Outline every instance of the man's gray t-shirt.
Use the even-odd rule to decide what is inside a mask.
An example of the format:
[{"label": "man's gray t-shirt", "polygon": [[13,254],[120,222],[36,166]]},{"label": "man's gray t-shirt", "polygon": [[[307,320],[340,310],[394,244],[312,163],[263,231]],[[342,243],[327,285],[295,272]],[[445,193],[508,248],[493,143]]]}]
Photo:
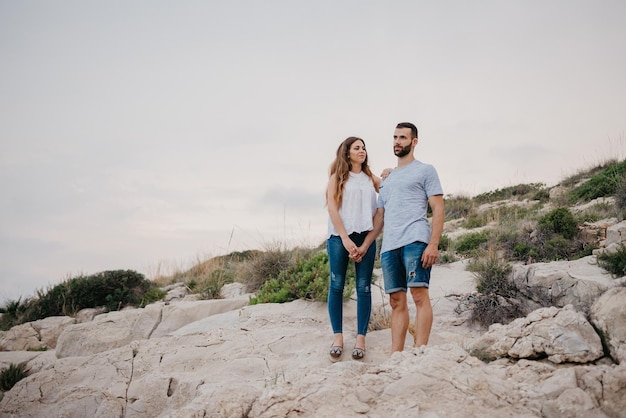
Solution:
[{"label": "man's gray t-shirt", "polygon": [[393,170],[385,180],[381,182],[377,206],[379,208],[384,208],[384,225],[381,252],[393,250],[417,241],[429,243],[431,231],[427,217],[428,197],[436,195],[444,195],[435,167],[416,160],[405,166]]}]

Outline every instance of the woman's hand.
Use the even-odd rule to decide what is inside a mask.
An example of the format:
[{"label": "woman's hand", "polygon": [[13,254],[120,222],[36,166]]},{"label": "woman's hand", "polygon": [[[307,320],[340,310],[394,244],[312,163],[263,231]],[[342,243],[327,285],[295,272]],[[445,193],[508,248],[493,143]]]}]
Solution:
[{"label": "woman's hand", "polygon": [[358,256],[358,248],[354,242],[348,237],[343,238],[342,236],[342,243],[344,247],[348,253],[350,258],[353,259]]},{"label": "woman's hand", "polygon": [[366,253],[368,248],[363,247],[365,246],[361,246],[357,248],[354,256],[352,255],[350,255],[350,259],[358,263],[362,261],[363,258]]},{"label": "woman's hand", "polygon": [[393,168],[385,168],[382,172],[381,174],[381,178],[384,180],[393,170]]}]

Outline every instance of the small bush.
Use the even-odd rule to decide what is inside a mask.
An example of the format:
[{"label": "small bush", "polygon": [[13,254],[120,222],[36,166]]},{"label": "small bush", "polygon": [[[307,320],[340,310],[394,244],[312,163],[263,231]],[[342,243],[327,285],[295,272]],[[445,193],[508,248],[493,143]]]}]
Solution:
[{"label": "small bush", "polygon": [[152,287],[143,294],[139,303],[139,306],[143,308],[148,305],[155,302],[160,301],[167,295],[167,292],[155,286]]},{"label": "small bush", "polygon": [[532,200],[537,200],[543,203],[549,201],[550,197],[549,193],[549,189],[543,188],[538,191],[532,196]]},{"label": "small bush", "polygon": [[11,300],[7,301],[5,307],[1,309],[3,314],[0,318],[0,330],[7,330],[16,325],[21,324],[20,319],[23,315],[23,313],[26,309],[26,305],[22,302],[20,297],[18,300]]},{"label": "small bush", "polygon": [[453,196],[445,199],[445,209],[446,219],[448,220],[466,218],[474,209],[474,204],[471,198],[464,196]]},{"label": "small bush", "polygon": [[268,280],[273,277],[278,277],[281,272],[293,266],[293,256],[292,252],[280,249],[272,249],[260,253],[247,262],[241,280],[246,286],[247,292],[253,293],[259,290],[264,284]]},{"label": "small bush", "polygon": [[572,197],[576,200],[589,201],[601,197],[615,195],[622,178],[626,172],[626,160],[619,163],[612,163],[581,185],[572,190]]},{"label": "small bush", "polygon": [[[256,296],[250,298],[250,304],[265,303],[282,303],[301,298],[327,302],[330,272],[327,252],[319,252],[309,258],[300,260],[292,267],[285,271],[281,271],[277,277],[271,278],[263,284]],[[353,263],[350,263],[344,289],[344,298],[348,299],[355,289],[355,280]]]},{"label": "small bush", "polygon": [[535,260],[539,258],[540,253],[539,249],[532,245],[526,242],[516,242],[513,248],[513,255],[514,259],[521,260]]},{"label": "small bush", "polygon": [[619,216],[619,210],[621,209],[617,208],[617,204],[611,204],[607,202],[602,202],[591,206],[581,211],[576,214],[577,223],[582,224],[586,222],[592,223],[601,220],[605,219]]},{"label": "small bush", "polygon": [[607,168],[614,165],[618,163],[618,160],[614,159],[608,159],[608,160],[590,168],[589,169],[579,170],[574,174],[568,177],[561,181],[560,185],[567,187],[571,187],[575,186],[583,180],[590,178],[600,173]]},{"label": "small bush", "polygon": [[8,391],[17,383],[24,378],[28,376],[25,363],[14,364],[12,363],[7,367],[3,368],[0,372],[0,390],[4,391]]},{"label": "small bush", "polygon": [[[53,316],[73,315],[81,309],[105,306],[110,310],[116,310],[128,305],[138,306],[146,301],[145,294],[157,286],[148,280],[141,274],[131,270],[111,270],[88,276],[78,276],[67,280],[45,291],[39,290],[36,297],[17,304],[13,302],[6,306],[13,313],[9,315],[7,320],[0,320],[0,327],[6,330],[13,326]],[[151,293],[151,297],[155,297],[158,293]]]},{"label": "small bush", "polygon": [[486,243],[489,239],[490,233],[487,229],[479,232],[472,232],[465,234],[461,236],[457,239],[454,247],[457,252],[463,255],[471,255],[475,253],[479,248],[482,244]]},{"label": "small bush", "polygon": [[600,267],[601,267],[607,271],[615,278],[622,277],[626,275],[626,247],[622,243],[614,253],[603,252],[597,256],[597,261]]},{"label": "small bush", "polygon": [[510,277],[512,266],[504,260],[496,256],[494,252],[490,252],[486,257],[475,259],[468,266],[468,270],[474,273],[476,280],[476,287],[479,294],[472,297],[471,302],[472,310],[469,321],[487,326],[497,322],[507,323],[519,317],[525,316],[526,310],[522,302],[517,299],[519,292]]},{"label": "small bush", "polygon": [[450,263],[455,262],[459,260],[459,258],[456,254],[454,248],[454,244],[451,238],[447,234],[443,234],[441,237],[438,248],[439,252],[439,256],[437,262],[442,263]]},{"label": "small bush", "polygon": [[472,302],[472,309],[470,317],[471,322],[480,324],[484,327],[488,327],[495,323],[507,324],[517,318],[524,317],[527,313],[522,302],[513,298],[509,299],[493,294],[479,294],[475,296]]},{"label": "small bush", "polygon": [[486,225],[488,221],[486,214],[484,213],[479,214],[473,211],[465,220],[462,225],[465,228],[470,229],[479,228]]},{"label": "small bush", "polygon": [[539,221],[539,225],[542,230],[550,234],[558,234],[567,239],[571,239],[578,231],[578,224],[574,217],[568,208],[563,207],[557,208],[544,215]]},{"label": "small bush", "polygon": [[479,204],[486,203],[491,203],[502,200],[514,198],[520,199],[527,198],[544,189],[545,184],[541,183],[532,183],[530,184],[520,184],[480,194],[474,197],[474,201]]},{"label": "small bush", "polygon": [[450,248],[451,241],[450,237],[446,234],[442,234],[442,235],[439,242],[438,249],[440,251],[446,251]]},{"label": "small bush", "polygon": [[459,259],[459,258],[455,253],[447,251],[445,251],[440,253],[438,262],[444,264],[453,263],[460,260]]},{"label": "small bush", "polygon": [[551,238],[544,243],[544,251],[543,258],[547,261],[562,260],[566,260],[573,259],[572,254],[572,250],[571,241],[562,236],[557,235]]},{"label": "small bush", "polygon": [[198,287],[200,294],[203,299],[217,299],[221,298],[220,291],[225,284],[234,283],[234,274],[231,270],[218,268],[212,271],[209,276],[202,280]]},{"label": "small bush", "polygon": [[493,253],[489,253],[486,257],[478,258],[471,261],[468,265],[467,269],[473,273],[476,279],[476,288],[479,293],[494,293],[502,296],[509,297],[515,296],[516,288],[509,279],[509,276],[512,271],[512,266],[504,260],[498,257]]},{"label": "small bush", "polygon": [[621,177],[617,185],[615,195],[615,205],[619,211],[623,211],[626,207],[626,174],[621,176]]}]

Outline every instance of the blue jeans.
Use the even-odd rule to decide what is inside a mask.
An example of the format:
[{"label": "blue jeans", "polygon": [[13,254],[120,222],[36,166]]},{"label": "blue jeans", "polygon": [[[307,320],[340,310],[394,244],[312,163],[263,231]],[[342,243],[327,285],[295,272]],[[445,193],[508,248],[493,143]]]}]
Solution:
[{"label": "blue jeans", "polygon": [[[350,261],[348,252],[344,247],[340,237],[334,235],[327,239],[327,246],[330,268],[330,285],[328,297],[328,309],[333,333],[342,333],[343,307],[343,293],[348,265]],[[360,262],[355,264],[357,301],[357,334],[366,335],[371,313],[371,289],[372,275],[376,254],[376,242],[374,241]],[[348,236],[358,247],[362,244],[368,232],[353,233]]]},{"label": "blue jeans", "polygon": [[408,287],[429,287],[431,268],[422,268],[421,256],[428,244],[417,241],[399,248],[385,252],[381,254],[381,262],[386,293],[390,294],[399,291],[407,292]]}]

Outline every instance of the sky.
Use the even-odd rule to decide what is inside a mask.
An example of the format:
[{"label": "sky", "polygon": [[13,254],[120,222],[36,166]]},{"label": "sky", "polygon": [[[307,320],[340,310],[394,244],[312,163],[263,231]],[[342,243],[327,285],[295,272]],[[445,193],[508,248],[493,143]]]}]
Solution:
[{"label": "sky", "polygon": [[415,122],[420,132],[415,157],[436,167],[446,196],[467,196],[522,183],[541,182],[550,186],[571,175],[611,158],[624,159],[626,146],[626,5],[622,0],[400,1],[346,0],[290,1],[188,1],[18,1],[0,0],[0,302],[25,298],[76,275],[121,269],[136,270],[149,278],[188,268],[211,257],[234,251],[322,245],[326,237],[327,217],[324,198],[329,166],[340,142],[350,136],[363,137],[374,174],[396,164],[391,142],[397,122]]}]

